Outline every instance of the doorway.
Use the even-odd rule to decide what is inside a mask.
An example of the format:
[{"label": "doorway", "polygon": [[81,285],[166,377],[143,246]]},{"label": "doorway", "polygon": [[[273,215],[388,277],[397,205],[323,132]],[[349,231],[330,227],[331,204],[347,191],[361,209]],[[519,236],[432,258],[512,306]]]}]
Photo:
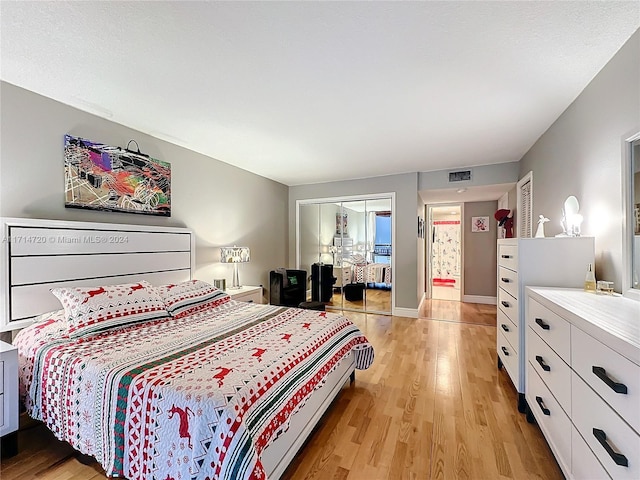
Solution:
[{"label": "doorway", "polygon": [[460,301],[462,297],[462,204],[449,204],[445,205],[427,205],[428,231],[426,273],[428,297],[433,299],[444,300]]}]

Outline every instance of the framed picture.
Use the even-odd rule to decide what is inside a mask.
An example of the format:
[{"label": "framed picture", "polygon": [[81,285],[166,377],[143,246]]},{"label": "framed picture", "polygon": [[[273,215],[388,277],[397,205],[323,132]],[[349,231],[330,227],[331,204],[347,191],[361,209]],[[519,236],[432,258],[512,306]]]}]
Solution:
[{"label": "framed picture", "polygon": [[471,232],[489,232],[489,216],[482,216],[480,217],[472,217]]},{"label": "framed picture", "polygon": [[144,154],[115,146],[111,146],[65,134],[64,158],[65,180],[65,207],[164,216],[170,217],[171,177],[171,168],[169,163],[154,159]]},{"label": "framed picture", "polygon": [[346,212],[342,214],[338,213],[336,215],[336,235],[348,235],[348,216]]}]

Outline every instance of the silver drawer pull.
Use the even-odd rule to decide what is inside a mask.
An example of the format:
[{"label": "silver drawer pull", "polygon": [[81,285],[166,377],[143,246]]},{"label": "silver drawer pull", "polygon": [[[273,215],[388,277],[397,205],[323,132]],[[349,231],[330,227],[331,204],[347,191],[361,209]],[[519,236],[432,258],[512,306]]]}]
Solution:
[{"label": "silver drawer pull", "polygon": [[623,454],[615,452],[607,441],[607,437],[604,431],[599,429],[593,428],[592,432],[594,436],[603,447],[616,464],[620,466],[628,467],[628,460]]},{"label": "silver drawer pull", "polygon": [[627,394],[627,386],[624,384],[615,382],[606,374],[606,370],[604,368],[596,366],[592,366],[592,372],[601,380],[615,392],[619,394]]}]

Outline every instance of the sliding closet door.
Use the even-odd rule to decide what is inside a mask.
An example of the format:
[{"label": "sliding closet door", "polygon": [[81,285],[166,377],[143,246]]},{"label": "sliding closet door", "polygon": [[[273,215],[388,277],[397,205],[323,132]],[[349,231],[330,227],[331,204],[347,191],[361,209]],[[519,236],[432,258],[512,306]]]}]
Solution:
[{"label": "sliding closet door", "polygon": [[[311,271],[311,265],[319,261],[319,253],[320,237],[319,233],[320,217],[320,204],[302,204],[299,209],[299,269],[306,271],[308,281]],[[310,286],[308,282],[307,289],[307,300],[310,300]]]},{"label": "sliding closet door", "polygon": [[[330,309],[339,309],[377,313],[391,313],[392,281],[391,261],[392,257],[392,235],[391,198],[381,198],[309,203],[299,204],[298,244],[299,248],[299,268],[306,270],[310,280],[307,290],[308,301],[316,295]],[[327,293],[325,278],[312,279],[314,271],[327,272],[332,265],[331,280],[336,279]],[[324,266],[323,270],[318,270],[318,263]]]},{"label": "sliding closet door", "polygon": [[342,231],[337,232],[342,246],[342,274],[350,280],[344,284],[342,290],[342,307],[349,310],[366,311],[366,295],[367,261],[366,263],[367,245],[366,204],[366,200],[342,201],[342,218],[343,226]]},{"label": "sliding closet door", "polygon": [[367,259],[368,265],[367,272],[368,276],[367,291],[367,311],[374,312],[391,313],[392,307],[392,287],[393,283],[392,260],[392,223],[391,198],[367,201],[366,215],[367,219]]}]

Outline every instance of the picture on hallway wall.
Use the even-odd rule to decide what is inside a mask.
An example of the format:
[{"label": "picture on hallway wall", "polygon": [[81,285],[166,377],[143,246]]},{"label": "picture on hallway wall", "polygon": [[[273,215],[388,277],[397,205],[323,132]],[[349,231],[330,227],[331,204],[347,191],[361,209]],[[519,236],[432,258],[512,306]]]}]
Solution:
[{"label": "picture on hallway wall", "polygon": [[106,145],[70,135],[65,135],[64,158],[65,180],[65,207],[162,216],[171,216],[171,170],[170,163],[152,158],[142,153],[119,147]]},{"label": "picture on hallway wall", "polygon": [[481,217],[472,217],[471,228],[471,232],[489,232],[489,216],[483,216]]}]

